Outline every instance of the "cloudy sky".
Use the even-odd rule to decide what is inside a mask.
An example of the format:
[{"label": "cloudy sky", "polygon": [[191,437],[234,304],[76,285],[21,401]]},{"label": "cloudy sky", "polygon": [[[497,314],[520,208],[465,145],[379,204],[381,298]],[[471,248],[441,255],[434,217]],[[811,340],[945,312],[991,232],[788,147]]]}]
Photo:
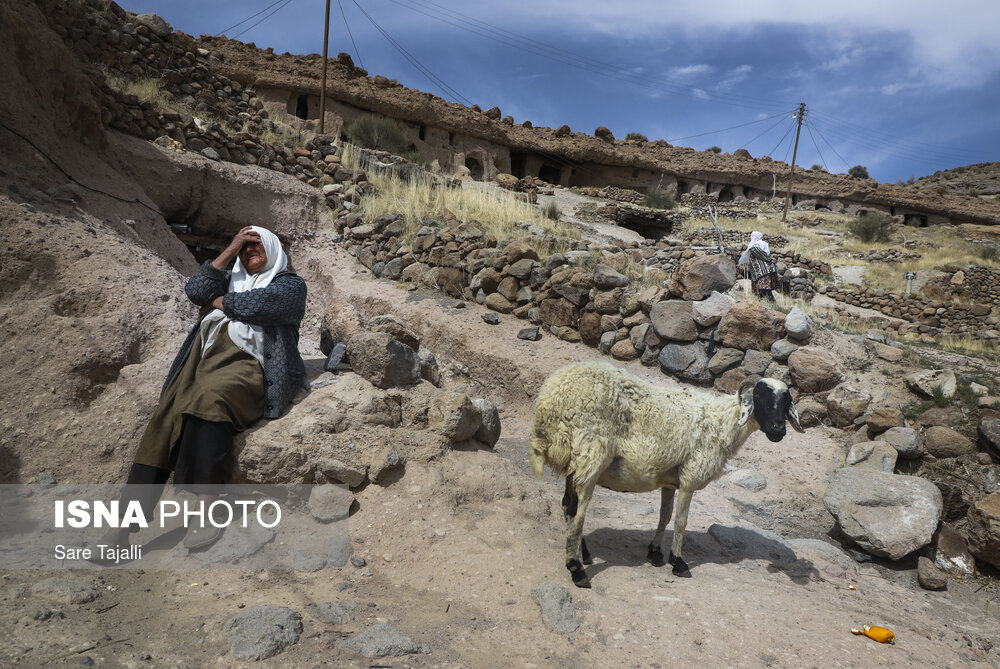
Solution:
[{"label": "cloudy sky", "polygon": [[[975,162],[1000,161],[1000,3],[996,0],[845,0],[792,3],[769,0],[702,0],[698,2],[555,0],[332,0],[330,55],[346,50],[366,70],[455,101],[500,109],[522,121],[592,133],[598,125],[608,126],[619,139],[631,131],[701,150],[716,145],[729,152],[745,147],[754,155],[790,161],[794,136],[792,113],[802,101],[808,106],[796,163],[808,167],[817,163],[836,173],[862,163],[877,180],[891,182]],[[219,33],[280,52],[319,53],[322,49],[323,0],[118,0],[129,11],[158,13],[176,28],[194,35]]]}]

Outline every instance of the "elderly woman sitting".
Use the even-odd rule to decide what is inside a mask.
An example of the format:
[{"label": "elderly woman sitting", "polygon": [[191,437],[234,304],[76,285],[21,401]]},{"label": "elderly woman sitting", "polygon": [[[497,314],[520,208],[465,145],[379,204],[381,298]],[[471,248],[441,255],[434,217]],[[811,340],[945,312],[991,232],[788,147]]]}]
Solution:
[{"label": "elderly woman sitting", "polygon": [[774,302],[773,290],[780,289],[780,280],[777,273],[777,268],[771,257],[768,243],[764,241],[762,233],[753,230],[750,242],[738,261],[739,266],[749,265],[749,276],[754,295]]},{"label": "elderly woman sitting", "polygon": [[[204,263],[186,284],[185,291],[191,301],[202,308],[199,320],[186,338],[169,371],[158,404],[149,421],[129,473],[125,497],[139,500],[148,521],[173,468],[175,483],[199,494],[204,502],[212,499],[203,486],[223,483],[225,459],[232,447],[234,431],[242,430],[261,417],[278,418],[304,380],[304,363],[298,351],[298,330],[305,311],[306,285],[302,278],[287,269],[289,263],[277,237],[262,227],[244,227],[214,261]],[[190,549],[205,547],[216,540],[222,532],[209,523],[204,527],[189,528],[183,544]],[[128,545],[128,530],[114,530],[102,540],[109,545]],[[235,259],[232,272],[225,269]]]}]

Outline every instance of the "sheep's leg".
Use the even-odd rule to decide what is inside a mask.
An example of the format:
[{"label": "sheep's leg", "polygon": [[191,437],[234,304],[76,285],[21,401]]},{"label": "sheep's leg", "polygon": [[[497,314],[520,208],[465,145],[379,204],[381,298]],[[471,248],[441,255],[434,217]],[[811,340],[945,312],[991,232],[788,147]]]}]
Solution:
[{"label": "sheep's leg", "polygon": [[663,566],[666,562],[661,548],[664,531],[671,518],[674,501],[674,489],[665,487],[661,489],[661,506],[657,528],[652,541],[648,547],[647,558],[653,566]]},{"label": "sheep's leg", "polygon": [[668,560],[673,567],[673,575],[688,577],[692,576],[688,566],[682,558],[682,550],[684,534],[686,529],[690,504],[694,491],[680,489],[677,497],[678,501],[677,510],[674,521],[674,530],[672,542],[672,548]]},{"label": "sheep's leg", "polygon": [[594,490],[594,483],[581,484],[575,483],[573,487],[576,498],[576,512],[569,520],[567,531],[566,556],[566,567],[570,572],[575,586],[583,588],[590,588],[591,584],[585,572],[581,559],[581,539],[585,514]]},{"label": "sheep's leg", "polygon": [[[562,504],[567,524],[571,523],[571,519],[576,515],[578,506],[578,497],[575,490],[572,475],[566,476],[566,485],[564,495],[562,499]],[[592,557],[588,549],[584,538],[582,536],[580,540],[582,558],[583,564],[588,565],[593,563]]]}]

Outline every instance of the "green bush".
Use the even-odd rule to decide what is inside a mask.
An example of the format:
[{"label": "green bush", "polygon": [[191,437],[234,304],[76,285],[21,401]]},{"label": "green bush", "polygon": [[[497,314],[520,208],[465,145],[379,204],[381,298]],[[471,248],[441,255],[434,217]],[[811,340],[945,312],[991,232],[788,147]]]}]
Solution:
[{"label": "green bush", "polygon": [[870,178],[866,167],[862,165],[855,165],[848,170],[848,174],[852,177],[862,179],[866,179]]},{"label": "green bush", "polygon": [[634,140],[639,141],[645,143],[649,141],[647,136],[641,133],[637,132],[629,132],[625,137],[626,140]]},{"label": "green bush", "polygon": [[402,151],[406,144],[406,139],[398,125],[392,119],[367,116],[359,119],[348,125],[345,131],[351,142],[368,149],[389,151],[395,153]]},{"label": "green bush", "polygon": [[674,196],[668,191],[658,187],[648,191],[644,196],[643,201],[643,205],[650,208],[661,209],[674,209],[677,205]]},{"label": "green bush", "polygon": [[818,163],[814,163],[810,168],[810,170],[815,170],[813,171],[820,170],[824,170],[823,165]]},{"label": "green bush", "polygon": [[709,148],[708,147],[707,151],[712,153],[719,154],[722,152],[722,148],[718,146],[713,146]]},{"label": "green bush", "polygon": [[982,259],[988,261],[1000,261],[1000,246],[994,245],[986,245],[977,249],[977,255]]},{"label": "green bush", "polygon": [[864,242],[886,242],[890,240],[893,226],[892,219],[888,216],[884,214],[873,212],[866,212],[850,223],[848,227],[851,233]]},{"label": "green bush", "polygon": [[973,197],[977,197],[980,195],[980,191],[976,188],[971,186],[968,190],[968,195],[972,196]]}]

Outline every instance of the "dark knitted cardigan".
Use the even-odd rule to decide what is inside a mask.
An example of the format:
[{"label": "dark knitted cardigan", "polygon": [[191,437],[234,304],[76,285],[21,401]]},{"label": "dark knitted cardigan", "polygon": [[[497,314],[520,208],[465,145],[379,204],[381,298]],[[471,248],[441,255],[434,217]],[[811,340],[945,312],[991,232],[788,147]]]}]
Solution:
[{"label": "dark knitted cardigan", "polygon": [[[231,272],[213,267],[207,260],[188,281],[184,289],[188,297],[197,306],[203,306],[223,295],[223,311],[229,319],[263,327],[264,335],[262,368],[265,385],[265,417],[273,419],[280,416],[302,384],[305,374],[304,363],[298,351],[299,327],[305,311],[307,289],[304,280],[295,273],[288,271],[278,273],[267,287],[241,292],[228,292]],[[169,370],[160,395],[182,367],[198,336],[201,318],[187,336]]]}]

